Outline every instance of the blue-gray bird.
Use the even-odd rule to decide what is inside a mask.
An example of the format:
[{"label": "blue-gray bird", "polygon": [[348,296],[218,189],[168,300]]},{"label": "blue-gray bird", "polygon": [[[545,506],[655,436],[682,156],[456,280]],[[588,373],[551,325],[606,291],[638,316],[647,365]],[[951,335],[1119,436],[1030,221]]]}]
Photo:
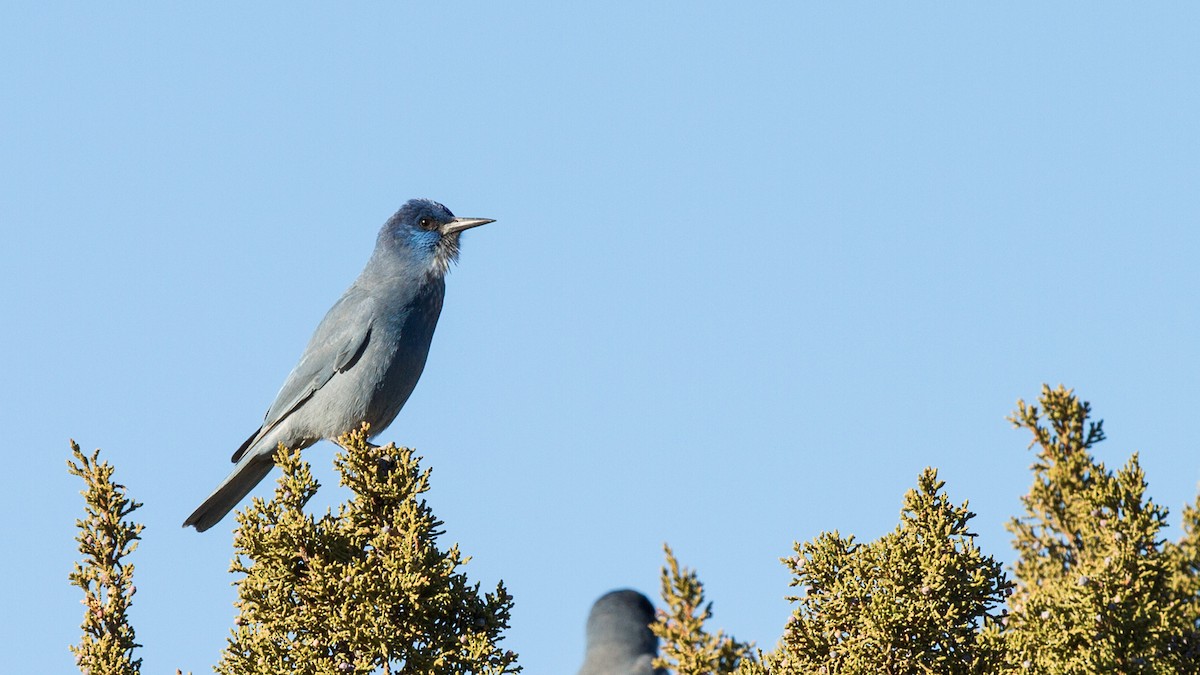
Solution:
[{"label": "blue-gray bird", "polygon": [[204,532],[223,518],[270,472],[278,443],[294,449],[307,447],[322,439],[335,439],[367,422],[374,437],[392,422],[412,392],[422,372],[443,303],[445,272],[458,255],[460,234],[467,229],[493,222],[485,218],[456,218],[445,206],[430,200],[414,199],[405,203],[381,228],[374,251],[363,272],[324,317],[266,414],[263,424],[233,455],[234,470],[183,524]]},{"label": "blue-gray bird", "polygon": [[614,590],[602,596],[594,603],[587,621],[587,642],[585,658],[578,675],[663,675],[666,671],[653,669],[652,662],[658,651],[658,640],[649,627],[655,620],[654,607],[646,597],[636,590]]}]

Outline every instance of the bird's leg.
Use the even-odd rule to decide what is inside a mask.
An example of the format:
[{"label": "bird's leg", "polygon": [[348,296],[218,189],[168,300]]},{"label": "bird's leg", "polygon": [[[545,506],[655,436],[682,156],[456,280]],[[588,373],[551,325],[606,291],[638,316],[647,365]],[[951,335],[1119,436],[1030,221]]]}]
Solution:
[{"label": "bird's leg", "polygon": [[[371,450],[376,450],[383,446],[376,445],[364,439],[363,443],[365,447]],[[344,444],[338,439],[329,439],[343,449],[348,451],[351,450],[351,446]]]},{"label": "bird's leg", "polygon": [[[380,456],[376,458],[378,480],[382,481],[387,479],[388,475],[395,469],[396,463],[394,459],[388,456]],[[371,451],[377,451],[382,447],[364,439],[361,443]],[[349,452],[352,447],[342,444],[339,439],[334,439],[335,443],[344,450]]]},{"label": "bird's leg", "polygon": [[389,456],[383,456],[376,459],[377,467],[377,478],[381,481],[385,481],[392,472],[396,468],[397,464],[395,460]]}]

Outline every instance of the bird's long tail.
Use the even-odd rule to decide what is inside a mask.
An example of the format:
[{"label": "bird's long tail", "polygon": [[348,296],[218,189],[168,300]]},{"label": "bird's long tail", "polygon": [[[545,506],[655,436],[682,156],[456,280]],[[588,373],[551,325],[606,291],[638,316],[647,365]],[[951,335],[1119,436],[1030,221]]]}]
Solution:
[{"label": "bird's long tail", "polygon": [[216,489],[183,523],[183,527],[194,526],[196,530],[202,532],[210,528],[223,518],[268,474],[274,465],[271,453],[255,453],[244,458],[233,471]]}]

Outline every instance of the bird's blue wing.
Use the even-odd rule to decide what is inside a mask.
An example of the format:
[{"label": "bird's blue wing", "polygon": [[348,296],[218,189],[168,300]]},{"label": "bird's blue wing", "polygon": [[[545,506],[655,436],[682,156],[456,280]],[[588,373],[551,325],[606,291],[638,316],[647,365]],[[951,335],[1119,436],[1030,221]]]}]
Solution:
[{"label": "bird's blue wing", "polygon": [[250,446],[288,416],[297,410],[337,373],[346,371],[353,367],[368,345],[377,313],[377,301],[363,289],[353,285],[328,312],[315,331],[299,362],[289,375],[266,414],[263,425],[233,454],[232,461],[236,463]]}]

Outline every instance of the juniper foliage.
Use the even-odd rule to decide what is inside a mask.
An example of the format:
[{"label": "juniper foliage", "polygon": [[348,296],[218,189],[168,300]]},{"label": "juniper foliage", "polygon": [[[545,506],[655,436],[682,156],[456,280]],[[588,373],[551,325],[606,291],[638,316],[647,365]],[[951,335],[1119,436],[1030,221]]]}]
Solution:
[{"label": "juniper foliage", "polygon": [[1026,513],[1009,524],[1017,554],[1009,583],[997,561],[979,550],[967,525],[974,514],[947,501],[935,470],[927,469],[907,496],[898,529],[866,545],[833,530],[797,547],[795,556],[785,559],[803,593],[790,599],[798,605],[776,650],[740,661],[740,675],[779,673],[1200,673],[1200,499],[1183,509],[1183,538],[1175,544],[1161,536],[1168,512],[1146,496],[1147,483],[1136,454],[1114,473],[1090,453],[1104,437],[1102,422],[1089,422],[1090,406],[1063,386],[1043,388],[1037,407],[1019,401],[1011,422],[1031,432],[1037,452],[1033,486],[1022,500]]},{"label": "juniper foliage", "polygon": [[79,531],[76,537],[83,562],[76,562],[69,578],[72,584],[83,590],[85,611],[80,644],[70,648],[82,672],[91,675],[135,675],[140,672],[141,659],[133,656],[137,646],[135,632],[127,617],[136,588],[133,584],[134,565],[126,560],[137,547],[144,527],[127,518],[142,505],[130,499],[124,486],[113,481],[114,467],[106,461],[99,461],[99,449],[89,456],[83,454],[76,442],[70,441],[74,461],[67,461],[69,473],[83,479],[86,487],[81,493],[85,502],[85,518],[75,520]]},{"label": "juniper foliage", "polygon": [[864,545],[833,530],[795,547],[796,555],[782,560],[793,573],[792,586],[803,588],[803,594],[787,598],[797,604],[777,650],[764,656],[762,670],[747,668],[745,672],[874,674],[879,673],[981,674],[995,672],[1005,664],[1003,645],[994,637],[981,631],[981,625],[995,621],[1010,587],[999,562],[979,550],[968,524],[975,516],[965,504],[955,506],[943,491],[944,485],[932,467],[919,475],[917,488],[908,490],[896,530]]},{"label": "juniper foliage", "polygon": [[659,612],[659,618],[650,628],[662,640],[660,655],[654,662],[655,668],[668,668],[677,675],[702,675],[708,673],[733,673],[751,652],[752,645],[739,642],[720,631],[713,635],[705,630],[705,622],[712,617],[712,603],[705,601],[703,585],[694,570],[680,567],[670,547],[664,546],[667,565],[661,569],[661,591],[667,610]]},{"label": "juniper foliage", "polygon": [[275,459],[282,472],[272,501],[257,500],[239,515],[232,572],[243,576],[237,583],[239,618],[217,672],[226,675],[293,673],[517,673],[516,655],[497,646],[509,621],[512,600],[501,582],[494,591],[481,594],[479,584],[471,584],[460,568],[469,561],[455,545],[443,550],[436,545],[442,524],[420,496],[428,490],[430,470],[422,468],[410,449],[368,444],[364,429],[342,437],[334,464],[354,498],[318,519],[302,510],[319,486],[299,453],[281,448]]},{"label": "juniper foliage", "polygon": [[1183,615],[1185,628],[1191,633],[1193,654],[1197,654],[1195,641],[1200,634],[1200,496],[1193,503],[1184,507],[1182,517],[1183,536],[1180,541],[1169,549],[1172,556],[1174,565],[1173,586],[1184,602]]},{"label": "juniper foliage", "polygon": [[[926,469],[905,496],[899,526],[876,541],[861,543],[834,530],[795,547],[795,555],[782,560],[793,576],[795,610],[776,649],[764,653],[708,627],[713,608],[695,571],[680,566],[669,546],[661,576],[665,605],[652,629],[664,642],[656,664],[680,675],[796,673],[1200,673],[1200,499],[1183,509],[1183,538],[1175,543],[1162,538],[1168,511],[1146,497],[1146,481],[1136,454],[1115,473],[1093,457],[1092,448],[1105,438],[1101,421],[1090,422],[1090,406],[1062,386],[1043,389],[1036,406],[1020,401],[1010,421],[1033,434],[1034,482],[1023,501],[1024,515],[1009,522],[1017,554],[1010,584],[997,560],[982,554],[968,525],[975,514],[949,500],[935,469]],[[442,527],[423,499],[431,474],[408,449],[367,444],[365,429],[343,437],[335,465],[353,499],[318,518],[303,511],[318,486],[301,454],[281,448],[275,459],[283,469],[272,501],[255,500],[238,518],[235,560],[239,615],[217,672],[227,675],[279,673],[517,673],[516,654],[499,648],[513,602],[502,583],[486,594],[461,571],[468,560],[455,545],[443,550],[437,542]],[[114,468],[73,444],[69,471],[85,480],[86,517],[77,521],[81,555],[69,579],[84,591],[83,638],[72,650],[87,675],[134,675],[140,671],[136,638],[127,616],[135,590],[127,557],[136,549],[143,527],[128,518],[139,507],[112,478]]]},{"label": "juniper foliage", "polygon": [[1089,421],[1091,406],[1062,385],[1054,389],[1044,385],[1037,406],[1020,401],[1009,421],[1034,435],[1030,447],[1036,449],[1033,486],[1022,500],[1025,514],[1009,522],[1017,555],[1013,568],[1018,587],[1011,601],[1011,620],[1004,635],[1016,663],[1024,670],[1042,673],[1194,673],[1198,670],[1195,629],[1195,535],[1189,551],[1167,542],[1161,537],[1168,511],[1146,496],[1147,483],[1136,453],[1114,473],[1092,455],[1092,448],[1105,438],[1101,421]]}]

